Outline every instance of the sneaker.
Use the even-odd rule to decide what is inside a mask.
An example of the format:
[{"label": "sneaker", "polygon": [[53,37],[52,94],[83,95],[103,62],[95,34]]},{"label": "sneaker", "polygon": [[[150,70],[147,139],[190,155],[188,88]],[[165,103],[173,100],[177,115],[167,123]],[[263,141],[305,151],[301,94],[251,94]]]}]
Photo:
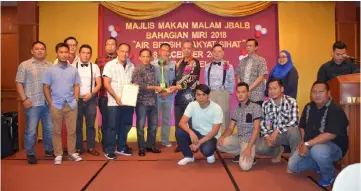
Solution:
[{"label": "sneaker", "polygon": [[78,162],[82,160],[82,159],[79,155],[78,153],[73,153],[72,155],[68,157],[68,159],[74,161]]},{"label": "sneaker", "polygon": [[194,157],[190,158],[191,157],[186,157],[182,159],[178,162],[178,165],[187,165],[189,163],[194,162]]},{"label": "sneaker", "polygon": [[293,172],[287,168],[287,173],[292,174]]},{"label": "sneaker", "polygon": [[45,157],[55,157],[54,151],[45,151]]},{"label": "sneaker", "polygon": [[278,163],[282,161],[280,160],[283,158],[281,158],[284,151],[284,147],[282,146],[280,146],[280,150],[278,154],[274,157],[273,156],[271,160],[273,164],[274,163]]},{"label": "sneaker", "polygon": [[257,162],[256,163],[256,158],[254,158],[253,160],[253,164],[254,166]]},{"label": "sneaker", "polygon": [[210,163],[214,163],[215,162],[215,158],[214,155],[210,155],[212,156],[207,157],[207,162]]},{"label": "sneaker", "polygon": [[54,164],[57,165],[63,164],[62,163],[62,156],[57,156],[54,160]]},{"label": "sneaker", "polygon": [[37,160],[35,156],[36,155],[29,155],[27,156],[28,162],[28,164],[37,164]]},{"label": "sneaker", "polygon": [[236,155],[232,160],[232,162],[238,163],[239,161],[240,155]]},{"label": "sneaker", "polygon": [[325,187],[330,186],[333,182],[335,179],[334,175],[331,179],[332,180],[327,180],[325,179],[321,176],[319,181],[318,182],[319,185]]},{"label": "sneaker", "polygon": [[132,150],[129,148],[127,148],[123,151],[116,151],[115,153],[120,155],[131,156],[132,154]]},{"label": "sneaker", "polygon": [[169,148],[170,147],[172,147],[172,144],[168,142],[169,143],[162,143],[162,145]]},{"label": "sneaker", "polygon": [[113,153],[107,153],[106,152],[105,157],[110,160],[115,160],[116,159],[116,155]]}]

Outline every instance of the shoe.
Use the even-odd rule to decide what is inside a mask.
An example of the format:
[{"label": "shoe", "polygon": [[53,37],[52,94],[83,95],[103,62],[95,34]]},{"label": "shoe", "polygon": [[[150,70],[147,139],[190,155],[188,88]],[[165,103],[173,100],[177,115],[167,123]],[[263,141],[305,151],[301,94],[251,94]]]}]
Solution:
[{"label": "shoe", "polygon": [[172,147],[172,144],[170,143],[162,143],[162,145],[168,148]]},{"label": "shoe", "polygon": [[194,157],[190,158],[191,157],[186,157],[182,159],[178,162],[178,165],[187,165],[189,163],[194,162]]},{"label": "shoe", "polygon": [[253,164],[254,166],[257,162],[255,157],[253,160]]},{"label": "shoe", "polygon": [[207,157],[207,162],[210,163],[214,163],[215,162],[215,158],[214,155],[210,155],[212,156]]},{"label": "shoe", "polygon": [[232,162],[238,163],[239,161],[240,155],[236,155],[232,160]]},{"label": "shoe", "polygon": [[293,172],[287,168],[287,173],[292,174]]},{"label": "shoe", "polygon": [[45,151],[45,157],[54,157],[55,159],[55,156],[54,151]]},{"label": "shoe", "polygon": [[58,165],[62,164],[62,156],[57,156],[56,158],[55,156],[54,163],[56,165]]},{"label": "shoe", "polygon": [[83,154],[83,150],[81,149],[76,149],[76,153],[80,154],[79,155]]},{"label": "shoe", "polygon": [[331,180],[327,180],[325,179],[321,176],[319,181],[318,182],[319,185],[325,187],[330,186],[333,182],[335,180],[335,176],[332,177]]},{"label": "shoe", "polygon": [[283,158],[281,158],[284,151],[284,147],[282,146],[280,146],[280,150],[278,154],[276,156],[271,159],[272,163],[277,163],[281,162],[281,159]]},{"label": "shoe", "polygon": [[181,150],[179,146],[177,146],[174,150],[174,152],[178,153],[176,152],[181,152]]},{"label": "shoe", "polygon": [[74,153],[68,157],[68,159],[74,161],[78,162],[82,160],[82,159],[79,155],[78,153]]},{"label": "shoe", "polygon": [[89,148],[87,152],[91,154],[91,155],[98,156],[101,154],[94,148],[90,149]]},{"label": "shoe", "polygon": [[162,151],[154,147],[150,148],[146,148],[146,152],[158,153],[162,153],[160,152]]},{"label": "shoe", "polygon": [[146,152],[144,148],[140,148],[142,149],[139,149],[138,155],[141,156],[145,156]]},{"label": "shoe", "polygon": [[120,155],[131,156],[132,155],[132,151],[131,148],[127,147],[129,148],[127,148],[123,151],[116,151],[115,153]]},{"label": "shoe", "polygon": [[110,160],[115,160],[116,159],[116,155],[113,153],[107,153],[106,152],[105,157]]},{"label": "shoe", "polygon": [[35,156],[36,155],[27,155],[28,163],[29,164],[37,164],[37,160]]}]

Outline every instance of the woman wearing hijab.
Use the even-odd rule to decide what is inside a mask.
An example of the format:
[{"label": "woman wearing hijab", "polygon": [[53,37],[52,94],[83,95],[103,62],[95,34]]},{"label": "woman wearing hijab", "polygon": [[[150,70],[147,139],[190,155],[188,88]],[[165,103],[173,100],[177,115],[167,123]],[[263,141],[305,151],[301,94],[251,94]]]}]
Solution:
[{"label": "woman wearing hijab", "polygon": [[[283,82],[284,88],[284,94],[292,97],[296,99],[297,98],[298,78],[299,78],[298,73],[296,69],[293,64],[291,56],[289,52],[285,50],[283,50],[279,53],[278,62],[276,65],[272,70],[269,76],[268,82],[271,79],[275,78],[279,79]],[[266,89],[265,95],[268,96],[268,85]]]}]

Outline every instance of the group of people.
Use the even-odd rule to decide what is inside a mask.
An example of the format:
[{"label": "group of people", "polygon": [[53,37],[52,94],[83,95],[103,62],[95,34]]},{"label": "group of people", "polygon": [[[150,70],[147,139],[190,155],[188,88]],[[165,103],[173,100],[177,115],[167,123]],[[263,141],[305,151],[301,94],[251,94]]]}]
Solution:
[{"label": "group of people", "polygon": [[[348,146],[347,126],[348,120],[343,110],[332,101],[327,81],[336,76],[356,72],[356,66],[344,59],[346,55],[346,45],[338,40],[333,46],[333,59],[320,68],[317,81],[312,85],[311,94],[312,101],[305,106],[300,119],[297,101],[298,73],[292,61],[290,53],[284,49],[279,53],[278,62],[271,72],[267,81],[265,77],[268,73],[265,59],[257,54],[258,42],[254,39],[247,39],[246,44],[247,56],[240,61],[236,69],[229,63],[224,60],[224,49],[221,44],[215,44],[212,48],[213,61],[205,65],[204,74],[205,84],[200,84],[201,67],[199,61],[193,57],[194,43],[188,39],[182,43],[182,58],[176,62],[172,62],[170,55],[171,46],[166,43],[160,45],[158,57],[152,61],[152,50],[142,49],[139,53],[140,64],[135,66],[129,59],[131,48],[126,42],[118,44],[116,39],[111,37],[105,41],[105,50],[107,55],[97,58],[95,63],[91,63],[92,49],[88,44],[81,45],[77,56],[78,41],[73,37],[69,37],[55,46],[57,58],[53,65],[46,60],[46,45],[39,41],[33,43],[31,51],[33,57],[19,65],[16,78],[17,90],[25,108],[26,117],[25,146],[29,164],[37,164],[34,148],[36,140],[36,132],[39,120],[42,121],[45,156],[54,157],[54,164],[61,164],[63,155],[62,140],[61,134],[64,120],[66,125],[68,155],[70,160],[81,161],[81,155],[84,151],[82,131],[84,116],[86,124],[87,152],[93,155],[101,155],[95,148],[95,128],[96,107],[98,104],[102,117],[102,147],[107,159],[116,159],[117,155],[131,156],[134,151],[127,144],[127,135],[132,126],[133,114],[135,110],[138,148],[138,156],[145,156],[147,152],[161,153],[161,149],[156,147],[156,136],[159,116],[161,120],[161,144],[166,147],[171,147],[170,136],[170,115],[173,107],[175,121],[177,146],[174,151],[181,152],[185,156],[177,164],[185,165],[194,161],[194,153],[200,151],[207,159],[208,163],[215,163],[214,152],[217,150],[235,155],[233,161],[239,163],[241,169],[249,171],[256,162],[255,154],[272,156],[272,162],[280,162],[286,144],[291,148],[291,157],[288,163],[287,172],[292,173],[312,169],[321,173],[320,185],[325,186],[331,184],[335,176],[333,162],[339,160],[346,154]],[[137,84],[139,88],[136,107],[122,105],[121,90],[125,84]],[[230,96],[235,92],[239,103],[235,110],[230,113]],[[144,129],[146,118],[148,122],[146,141],[144,135]],[[237,133],[233,132],[237,126]]]}]

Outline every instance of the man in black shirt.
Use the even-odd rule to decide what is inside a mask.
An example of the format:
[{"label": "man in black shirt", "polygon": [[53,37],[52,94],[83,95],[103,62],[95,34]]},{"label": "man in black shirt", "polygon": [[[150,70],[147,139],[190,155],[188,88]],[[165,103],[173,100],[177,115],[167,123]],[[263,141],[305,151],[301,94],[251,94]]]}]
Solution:
[{"label": "man in black shirt", "polygon": [[317,80],[319,81],[326,82],[331,79],[337,76],[345,75],[355,73],[357,73],[356,69],[357,69],[356,65],[353,63],[345,60],[346,52],[347,47],[345,43],[341,41],[338,41],[333,44],[333,53],[332,51],[333,58],[332,60],[322,65],[319,70]]},{"label": "man in black shirt", "polygon": [[293,153],[288,163],[288,168],[290,172],[301,172],[310,169],[312,169],[320,173],[319,185],[324,186],[330,186],[335,178],[335,172],[333,162],[340,160],[346,153],[348,148],[348,141],[347,128],[349,124],[345,113],[342,108],[334,103],[330,97],[330,92],[328,84],[325,82],[316,81],[312,87],[311,94],[312,102],[308,103],[304,108],[300,122],[301,142],[297,147],[297,151]]}]

